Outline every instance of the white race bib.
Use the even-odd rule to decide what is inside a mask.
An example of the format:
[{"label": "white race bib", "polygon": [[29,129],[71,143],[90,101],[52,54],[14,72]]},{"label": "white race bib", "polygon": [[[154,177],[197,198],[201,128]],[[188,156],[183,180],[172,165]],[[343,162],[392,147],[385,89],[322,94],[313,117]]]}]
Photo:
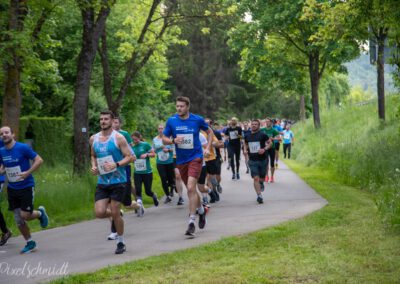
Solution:
[{"label": "white race bib", "polygon": [[7,177],[9,182],[17,182],[17,181],[20,177],[19,175],[21,174],[21,170],[20,166],[17,166],[13,167],[7,167],[5,168]]},{"label": "white race bib", "polygon": [[285,132],[283,136],[285,137],[283,138],[289,140],[291,137],[290,132]]},{"label": "white race bib", "polygon": [[177,144],[178,148],[183,149],[193,149],[194,147],[194,143],[193,134],[178,134],[177,137],[183,137],[183,142],[181,144]]},{"label": "white race bib", "polygon": [[100,158],[97,158],[98,169],[101,176],[102,175],[107,174],[113,172],[117,170],[116,168],[112,170],[108,171],[107,172],[104,168],[105,163],[115,163],[112,156],[110,155]]},{"label": "white race bib", "polygon": [[260,142],[250,142],[248,143],[250,152],[250,153],[254,154],[259,152],[257,151],[259,151],[261,147],[260,146]]},{"label": "white race bib", "polygon": [[135,170],[138,171],[145,171],[147,170],[146,159],[138,159],[134,162]]},{"label": "white race bib", "polygon": [[169,158],[169,152],[165,152],[162,150],[157,153],[158,157],[159,160],[163,162],[168,160]]},{"label": "white race bib", "polygon": [[232,140],[240,138],[238,136],[238,135],[237,131],[231,131],[229,133],[231,141]]}]

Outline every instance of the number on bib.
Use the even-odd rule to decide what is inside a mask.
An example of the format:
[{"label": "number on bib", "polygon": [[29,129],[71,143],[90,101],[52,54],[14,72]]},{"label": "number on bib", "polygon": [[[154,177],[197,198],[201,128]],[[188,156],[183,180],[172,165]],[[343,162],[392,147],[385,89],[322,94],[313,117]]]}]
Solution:
[{"label": "number on bib", "polygon": [[255,154],[253,153],[258,153],[258,151],[259,151],[261,147],[260,146],[260,142],[250,142],[248,143],[249,147],[250,153]]},{"label": "number on bib", "polygon": [[177,145],[179,149],[193,149],[194,147],[194,143],[193,134],[178,134],[177,137],[183,137],[183,139],[182,143]]},{"label": "number on bib", "polygon": [[231,140],[238,139],[238,135],[237,131],[231,131],[229,132],[230,138]]},{"label": "number on bib", "polygon": [[100,175],[104,175],[115,171],[117,170],[116,168],[112,170],[108,171],[106,171],[104,167],[105,165],[105,163],[115,163],[113,157],[110,155],[100,158],[97,158],[98,169],[100,174]]},{"label": "number on bib", "polygon": [[13,167],[7,167],[5,168],[7,177],[9,182],[18,182],[16,181],[20,178],[19,175],[21,174],[21,170],[20,166],[17,166]]},{"label": "number on bib", "polygon": [[169,152],[165,152],[162,150],[157,153],[158,157],[159,160],[163,162],[168,160],[169,158]]},{"label": "number on bib", "polygon": [[135,170],[138,171],[146,171],[147,169],[146,163],[146,159],[138,159],[134,162]]}]

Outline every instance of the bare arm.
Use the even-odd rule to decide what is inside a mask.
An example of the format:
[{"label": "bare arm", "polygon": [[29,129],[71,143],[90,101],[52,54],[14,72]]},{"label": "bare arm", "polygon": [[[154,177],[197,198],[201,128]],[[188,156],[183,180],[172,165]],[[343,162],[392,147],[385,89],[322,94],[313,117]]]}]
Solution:
[{"label": "bare arm", "polygon": [[91,172],[93,175],[97,175],[99,174],[98,170],[97,159],[96,161],[96,156],[95,152],[93,148],[94,136],[91,136],[89,141],[91,150]]},{"label": "bare arm", "polygon": [[126,166],[131,162],[132,158],[132,153],[130,147],[125,138],[121,134],[117,134],[117,142],[120,149],[124,157],[122,160],[118,161],[115,162],[115,168],[117,168],[117,162],[121,167]]}]

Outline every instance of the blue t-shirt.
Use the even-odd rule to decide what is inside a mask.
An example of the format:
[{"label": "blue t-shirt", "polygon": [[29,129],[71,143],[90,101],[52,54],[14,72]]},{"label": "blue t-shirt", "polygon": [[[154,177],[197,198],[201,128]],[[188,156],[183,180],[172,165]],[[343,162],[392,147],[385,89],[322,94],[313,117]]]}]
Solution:
[{"label": "blue t-shirt", "polygon": [[[282,132],[284,129],[279,125],[275,124],[274,126],[273,124],[273,128],[279,132]],[[274,140],[274,144],[275,143],[277,144],[281,142],[278,140]]]},{"label": "blue t-shirt", "polygon": [[293,132],[290,130],[284,130],[283,133],[283,143],[286,144],[290,144],[292,142],[293,136]]},{"label": "blue t-shirt", "polygon": [[4,145],[4,147],[0,148],[0,163],[4,165],[8,179],[9,183],[8,188],[17,190],[35,186],[33,175],[30,175],[25,179],[21,181],[13,181],[17,179],[17,174],[29,170],[31,166],[30,164],[30,160],[33,160],[37,155],[29,146],[23,143],[17,142],[11,149],[7,149]]},{"label": "blue t-shirt", "polygon": [[247,129],[249,130],[243,130],[243,137],[245,138],[251,134],[251,129]]},{"label": "blue t-shirt", "polygon": [[203,152],[199,137],[200,130],[207,131],[209,127],[208,126],[203,117],[190,113],[188,118],[184,120],[180,118],[178,114],[174,115],[167,120],[166,126],[163,132],[165,136],[174,138],[182,136],[184,140],[182,144],[176,145],[176,158],[177,156],[176,164],[182,164],[187,163],[197,158],[203,158]]},{"label": "blue t-shirt", "polygon": [[[0,174],[0,184],[5,182],[5,178],[4,175]],[[4,143],[1,139],[0,142],[0,148],[4,147]]]}]

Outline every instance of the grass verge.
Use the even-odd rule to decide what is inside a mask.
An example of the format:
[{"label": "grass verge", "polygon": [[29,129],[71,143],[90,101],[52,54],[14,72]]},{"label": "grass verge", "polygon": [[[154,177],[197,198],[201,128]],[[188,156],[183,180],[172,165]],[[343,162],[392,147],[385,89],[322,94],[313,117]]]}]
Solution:
[{"label": "grass verge", "polygon": [[311,283],[396,283],[400,278],[400,237],[390,231],[386,231],[378,215],[377,209],[371,194],[339,183],[332,173],[316,168],[308,168],[296,161],[289,161],[289,166],[296,172],[312,187],[328,200],[329,204],[321,210],[301,219],[289,222],[246,235],[227,238],[220,241],[189,249],[106,268],[93,273],[75,275],[54,282],[56,283],[130,283],[296,283],[300,282]]}]

